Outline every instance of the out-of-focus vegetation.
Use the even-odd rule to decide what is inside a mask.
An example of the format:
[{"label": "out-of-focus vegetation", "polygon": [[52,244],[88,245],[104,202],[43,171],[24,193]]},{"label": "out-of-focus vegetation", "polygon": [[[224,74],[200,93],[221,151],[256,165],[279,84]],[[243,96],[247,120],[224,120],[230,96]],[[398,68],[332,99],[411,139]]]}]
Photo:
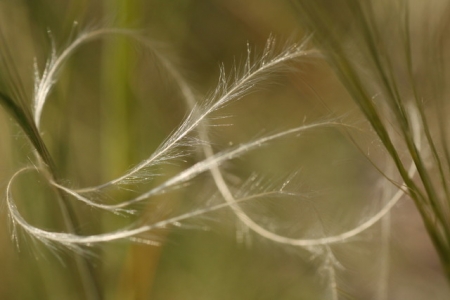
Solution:
[{"label": "out-of-focus vegetation", "polygon": [[[301,247],[271,241],[246,228],[230,208],[224,208],[148,234],[145,242],[122,240],[88,246],[85,256],[63,248],[51,249],[25,234],[19,235],[18,246],[11,239],[7,209],[1,210],[0,249],[0,299],[96,299],[148,299],[447,299],[450,292],[440,262],[413,202],[406,194],[390,211],[374,225],[349,240],[328,245]],[[388,153],[340,79],[324,56],[314,55],[288,63],[288,70],[272,74],[262,83],[255,85],[252,92],[213,113],[205,126],[212,149],[217,153],[262,137],[304,125],[327,121],[347,126],[328,126],[277,140],[221,165],[220,169],[235,195],[286,185],[297,193],[297,197],[267,197],[242,203],[241,207],[253,220],[268,230],[293,239],[317,239],[338,235],[359,226],[379,212],[403,183],[401,176],[391,165]],[[249,56],[252,64],[264,51],[268,39],[275,37],[276,49],[303,40],[310,34],[305,17],[315,15],[288,1],[226,0],[207,1],[181,0],[172,1],[106,0],[100,1],[4,0],[0,3],[1,50],[13,72],[0,69],[0,92],[5,93],[5,80],[14,80],[32,108],[34,65],[42,73],[54,48],[59,55],[79,34],[100,28],[129,29],[147,41],[182,74],[201,104],[215,91],[222,66],[233,82],[233,67],[243,68]],[[95,186],[118,177],[150,155],[182,122],[192,109],[173,78],[159,59],[141,40],[122,34],[106,34],[80,46],[63,66],[44,108],[40,130],[62,184],[75,188]],[[210,173],[206,172],[183,185],[159,195],[136,207],[139,213],[132,216],[120,216],[81,205],[70,197],[77,223],[76,233],[86,236],[118,230],[126,226],[157,222],[189,211],[224,202]],[[57,193],[42,174],[30,172],[14,181],[14,197],[19,211],[31,225],[50,231],[66,231]],[[21,128],[6,110],[0,110],[0,179],[2,196],[12,175],[22,167],[36,163],[34,149]],[[149,171],[159,174],[146,182],[107,190],[92,198],[107,203],[118,203],[147,191],[205,158],[200,146],[188,155]],[[353,27],[351,11],[331,6],[334,1],[321,1],[324,10],[330,11],[346,50],[352,53],[352,39],[360,43]],[[363,64],[357,66],[363,79],[370,78],[371,66]],[[380,25],[387,16],[381,9],[373,13]],[[399,148],[401,159],[407,167],[411,164],[405,150]],[[418,37],[423,27],[411,27],[411,38]],[[87,266],[88,278],[80,271],[80,264]],[[412,8],[418,21],[424,15]],[[377,101],[378,91],[374,87],[372,97]],[[16,72],[17,78],[4,79]]]}]

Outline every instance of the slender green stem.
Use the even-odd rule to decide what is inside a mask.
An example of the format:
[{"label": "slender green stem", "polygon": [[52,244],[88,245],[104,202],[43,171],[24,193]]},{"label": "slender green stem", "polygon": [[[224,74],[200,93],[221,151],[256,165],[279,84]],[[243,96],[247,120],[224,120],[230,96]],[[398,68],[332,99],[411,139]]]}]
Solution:
[{"label": "slender green stem", "polygon": [[[32,121],[31,115],[28,110],[20,108],[9,96],[0,91],[0,102],[6,110],[20,126],[34,147],[36,151],[38,159],[46,166],[46,175],[56,182],[60,181],[53,161],[48,150],[40,136],[36,127]],[[79,272],[81,282],[85,291],[85,298],[91,300],[97,300],[102,299],[100,289],[87,259],[74,253],[74,259]],[[59,189],[55,189],[58,196],[58,204],[61,210],[66,230],[71,233],[78,233],[79,223],[74,209],[68,199],[63,195]]]},{"label": "slender green stem", "polygon": [[[439,155],[435,142],[432,137],[420,100],[412,72],[413,66],[408,23],[408,15],[405,11],[403,29],[403,45],[406,51],[406,63],[409,79],[413,89],[414,103],[419,111],[418,116],[420,120],[425,138],[438,169],[439,182],[433,182],[434,177],[427,166],[414,138],[413,121],[397,82],[396,71],[392,62],[392,57],[384,43],[375,19],[376,15],[371,3],[357,0],[346,0],[339,2],[354,17],[352,25],[355,29],[360,31],[358,49],[373,69],[373,79],[379,83],[378,87],[384,95],[384,100],[394,117],[395,125],[399,126],[401,141],[406,146],[407,152],[414,163],[416,167],[420,182],[416,181],[408,175],[398,151],[398,147],[394,142],[393,137],[387,130],[387,124],[383,121],[381,108],[372,99],[370,91],[359,75],[357,63],[348,53],[333,16],[322,6],[325,2],[321,3],[299,0],[295,2],[302,12],[302,19],[315,35],[317,41],[324,49],[330,64],[381,140],[394,162],[411,195],[422,218],[426,229],[441,260],[445,275],[450,282],[450,224],[448,201],[442,201],[436,187],[442,187],[445,196],[449,194],[443,160]],[[448,157],[448,151],[443,138],[444,149]],[[403,5],[398,11],[408,9]]]}]

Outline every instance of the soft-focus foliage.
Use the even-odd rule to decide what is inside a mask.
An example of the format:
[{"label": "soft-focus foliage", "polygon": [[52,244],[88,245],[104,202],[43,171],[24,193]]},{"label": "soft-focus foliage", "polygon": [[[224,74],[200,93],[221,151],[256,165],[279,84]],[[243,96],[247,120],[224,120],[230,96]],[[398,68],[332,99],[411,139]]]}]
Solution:
[{"label": "soft-focus foliage", "polygon": [[2,181],[2,207],[0,299],[447,299],[449,292],[445,271],[449,238],[448,167],[445,72],[446,1],[432,1],[428,6],[412,1],[290,1],[99,1],[9,0],[0,2],[0,101],[4,109],[0,111],[0,177]]}]

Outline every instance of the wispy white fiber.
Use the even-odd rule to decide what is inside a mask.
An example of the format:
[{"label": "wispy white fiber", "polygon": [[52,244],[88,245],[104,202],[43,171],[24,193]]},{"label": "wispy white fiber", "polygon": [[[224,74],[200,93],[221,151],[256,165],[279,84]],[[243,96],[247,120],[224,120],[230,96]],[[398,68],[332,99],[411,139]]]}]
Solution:
[{"label": "wispy white fiber", "polygon": [[[143,234],[170,226],[175,226],[181,222],[198,217],[220,209],[230,208],[247,230],[276,243],[301,247],[308,249],[319,248],[325,251],[324,264],[327,269],[333,299],[337,299],[337,284],[334,266],[338,263],[332,253],[331,244],[345,242],[379,222],[390,211],[407,191],[400,185],[397,191],[376,214],[349,231],[336,235],[310,239],[286,237],[273,232],[257,223],[244,212],[239,204],[273,195],[296,197],[301,196],[286,190],[290,180],[285,181],[280,187],[270,188],[257,192],[251,190],[242,194],[233,194],[224,177],[220,168],[223,163],[241,156],[280,138],[323,127],[351,127],[334,120],[305,125],[290,129],[235,146],[217,153],[213,152],[208,137],[207,125],[213,114],[233,101],[241,99],[273,74],[289,70],[289,64],[301,59],[318,55],[315,51],[306,49],[306,42],[289,45],[280,51],[276,51],[275,40],[269,39],[262,55],[254,59],[248,46],[247,59],[241,69],[235,68],[228,76],[221,67],[218,86],[210,97],[200,101],[191,88],[171,62],[158,52],[151,42],[146,41],[140,36],[126,30],[110,29],[100,29],[94,31],[82,33],[63,51],[58,54],[54,46],[50,57],[41,75],[36,64],[35,71],[35,91],[33,105],[34,120],[39,129],[43,110],[48,96],[64,63],[80,45],[108,34],[123,34],[131,37],[146,45],[173,78],[190,109],[189,114],[174,132],[147,158],[117,178],[97,186],[75,189],[50,181],[53,186],[84,204],[118,214],[136,214],[140,212],[129,207],[186,183],[200,174],[209,171],[224,202],[204,208],[196,208],[180,215],[152,223],[139,226],[132,226],[101,234],[82,236],[71,233],[46,231],[31,225],[21,215],[14,201],[12,190],[12,184],[19,175],[34,168],[26,168],[18,171],[8,183],[6,200],[9,215],[13,225],[13,237],[17,239],[17,233],[19,228],[32,237],[55,249],[60,245],[82,254],[86,246],[124,239],[129,239],[140,243],[156,244],[157,242],[142,237]],[[91,193],[101,192],[104,188],[115,185],[131,184],[155,176],[148,168],[163,164],[186,155],[185,148],[192,148],[202,146],[205,158],[151,189],[129,200],[116,204],[99,203],[90,198]],[[415,143],[420,144],[420,129],[413,127]],[[409,171],[410,178],[414,176],[416,169],[413,164]],[[193,136],[196,130],[199,138]]]},{"label": "wispy white fiber", "polygon": [[[246,214],[235,202],[234,198],[219,169],[216,168],[212,170],[215,181],[218,188],[224,198],[229,204],[240,220],[250,229],[259,235],[263,237],[278,243],[302,247],[324,246],[336,243],[343,243],[364,231],[380,221],[397,203],[407,191],[400,184],[397,191],[376,214],[361,224],[354,228],[338,235],[313,239],[291,238],[279,235],[259,225]],[[421,145],[421,132],[416,123],[413,127],[413,134],[419,150]],[[413,178],[417,171],[416,167],[413,162],[409,169],[408,174],[410,178]]]},{"label": "wispy white fiber", "polygon": [[[170,137],[147,159],[143,161],[118,178],[98,186],[78,190],[78,192],[91,192],[116,184],[122,183],[132,176],[140,172],[141,170],[162,160],[166,160],[167,153],[180,146],[183,145],[185,137],[199,126],[213,113],[222,108],[231,102],[240,99],[254,88],[258,84],[267,79],[268,74],[285,70],[287,62],[292,62],[295,60],[316,54],[316,52],[311,50],[306,50],[306,42],[289,46],[279,53],[275,55],[274,40],[269,40],[264,53],[261,58],[252,64],[248,60],[242,73],[235,71],[233,81],[227,76],[223,68],[221,68],[218,86],[211,97],[202,103],[193,106],[188,116]],[[185,82],[180,78],[179,74],[174,71],[172,66],[163,60],[164,65],[167,66],[169,71],[178,83],[183,94],[192,105],[195,98]]]},{"label": "wispy white fiber", "polygon": [[[348,125],[331,121],[312,124],[290,129],[282,132],[261,138],[251,142],[245,143],[233,148],[220,152],[201,161],[188,168],[148,191],[134,198],[114,205],[100,204],[83,196],[76,191],[63,186],[54,182],[51,182],[54,186],[69,194],[88,205],[98,208],[107,210],[116,213],[136,213],[136,210],[125,209],[123,208],[148,199],[149,198],[160,194],[174,187],[184,183],[192,179],[202,173],[211,170],[212,166],[217,166],[227,161],[238,157],[251,151],[264,146],[273,141],[282,138],[286,136],[295,134],[297,135],[305,131],[326,127],[332,127],[341,126],[348,127]],[[285,186],[290,182],[286,181],[281,188]]]},{"label": "wispy white fiber", "polygon": [[[83,247],[90,246],[97,243],[101,243],[110,242],[123,239],[130,239],[149,244],[156,244],[157,242],[149,240],[143,238],[139,238],[139,235],[155,230],[166,228],[170,226],[177,226],[183,221],[204,215],[211,212],[226,208],[230,204],[224,203],[194,210],[190,212],[182,214],[178,216],[162,220],[155,223],[136,227],[127,228],[123,228],[117,231],[94,235],[82,236],[74,234],[61,232],[54,232],[41,229],[31,225],[21,215],[14,201],[12,190],[12,186],[17,177],[23,173],[29,171],[37,169],[29,167],[21,169],[14,174],[7,185],[6,195],[6,199],[9,215],[13,225],[14,239],[17,239],[17,225],[30,236],[40,241],[53,249],[57,249],[59,245],[66,247],[81,254],[85,252]],[[237,199],[235,203],[241,203],[249,201],[255,201],[258,199],[273,195],[285,195],[287,192],[280,190],[273,190]]]}]

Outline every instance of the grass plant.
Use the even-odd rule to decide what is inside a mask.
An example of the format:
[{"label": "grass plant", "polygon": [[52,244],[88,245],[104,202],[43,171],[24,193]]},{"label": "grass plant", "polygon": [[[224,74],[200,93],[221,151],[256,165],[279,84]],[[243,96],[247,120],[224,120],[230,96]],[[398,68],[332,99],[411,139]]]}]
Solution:
[{"label": "grass plant", "polygon": [[[346,24],[352,38],[352,45],[348,46],[344,40],[342,28],[334,22],[332,14],[324,8],[322,3],[310,3],[299,1],[298,6],[310,28],[316,32],[316,37],[325,50],[330,63],[358,106],[372,126],[390,155],[406,186],[408,194],[414,201],[441,260],[446,277],[450,279],[450,259],[448,182],[448,150],[446,128],[446,117],[439,113],[440,107],[444,102],[445,92],[439,84],[418,81],[418,76],[427,76],[432,81],[439,81],[445,77],[444,70],[434,70],[436,64],[444,65],[444,56],[436,53],[435,62],[431,66],[426,58],[428,48],[439,48],[442,41],[438,33],[429,37],[423,45],[415,45],[411,33],[413,9],[421,9],[413,6],[407,1],[400,1],[388,4],[363,3],[359,1],[342,1],[337,4],[341,9],[353,17],[351,24]],[[407,153],[416,168],[419,181],[409,174],[400,153],[398,144],[407,149]],[[414,126],[424,138],[419,142],[414,133]],[[361,64],[366,65],[368,76],[363,79]],[[428,84],[432,86],[432,95],[425,92]],[[433,118],[438,120],[438,126],[433,128]],[[374,91],[376,91],[380,100],[374,101]],[[379,14],[384,18],[384,25],[378,20]],[[390,132],[390,126],[395,127],[396,133]],[[430,14],[440,15],[431,8]],[[399,56],[391,49],[398,49]],[[396,13],[389,14],[387,10],[391,10]],[[349,53],[349,48],[356,53]],[[422,18],[417,22],[425,22]]]},{"label": "grass plant", "polygon": [[[297,18],[309,34],[299,42],[280,43],[270,36],[259,53],[247,42],[245,59],[229,68],[221,65],[216,88],[206,96],[197,90],[163,48],[147,35],[135,30],[102,26],[80,29],[75,25],[70,39],[61,49],[50,32],[51,52],[44,65],[35,58],[33,91],[29,91],[20,73],[6,34],[0,31],[0,103],[25,136],[32,155],[26,155],[27,163],[12,174],[5,186],[5,210],[11,223],[12,238],[20,250],[25,240],[42,245],[76,274],[71,276],[83,289],[73,298],[98,299],[121,297],[142,298],[151,296],[107,291],[93,261],[102,260],[98,248],[119,243],[153,246],[165,244],[163,237],[180,228],[204,228],[204,224],[234,224],[238,243],[258,249],[261,244],[252,242],[255,238],[287,252],[306,253],[320,282],[320,294],[300,296],[321,299],[345,299],[349,293],[343,285],[347,266],[340,251],[351,253],[352,245],[368,232],[376,232],[380,241],[379,266],[371,291],[374,299],[390,299],[393,288],[390,284],[391,263],[392,213],[405,195],[412,199],[439,258],[444,275],[450,283],[450,202],[449,197],[450,155],[447,133],[444,40],[445,17],[430,26],[441,31],[426,37],[426,46],[416,42],[412,33],[423,18],[420,9],[406,1],[380,2],[340,0],[328,6],[326,1],[291,0]],[[104,41],[103,82],[104,99],[99,110],[102,115],[99,146],[102,170],[92,184],[81,186],[65,172],[53,140],[46,137],[46,111],[58,95],[56,87],[67,75],[64,71],[80,50]],[[231,118],[227,116],[229,110],[263,91],[274,89],[285,78],[298,81],[310,62],[326,61],[360,111],[364,121],[349,121],[324,102],[319,104],[327,113],[312,121],[304,119],[287,129],[271,130],[237,143],[230,141],[224,145],[216,142]],[[382,201],[336,202],[326,208],[312,188],[302,186],[298,169],[314,170],[326,181],[331,166],[319,167],[314,160],[309,169],[306,163],[283,175],[261,175],[258,168],[267,163],[257,159],[259,153],[279,143],[305,139],[308,147],[322,132],[333,132],[334,148],[325,153],[347,158],[357,152],[376,173],[375,195]],[[170,89],[182,100],[187,112],[177,127],[149,154],[125,171],[139,146],[132,145],[131,124],[139,117],[128,100],[136,93],[125,63],[133,64],[129,57],[134,47],[150,55],[158,76],[169,82]],[[23,196],[24,181],[38,177],[39,184],[49,188],[43,198],[56,200],[58,211],[51,226],[37,225],[23,209],[32,199]],[[365,152],[363,139],[359,139],[365,121],[386,157],[381,161]],[[233,172],[233,162],[257,160],[255,170],[248,166],[243,171]],[[352,223],[347,213],[361,204],[371,206],[368,213],[360,213]],[[434,15],[447,6],[436,1],[429,11]],[[109,221],[92,229],[84,224],[94,222],[96,218]],[[296,299],[300,294],[278,294],[276,299]],[[343,189],[330,194],[338,200],[349,194]],[[284,161],[276,150],[264,158]],[[355,291],[356,297],[366,297],[365,290]],[[170,201],[181,190],[181,201]],[[365,190],[356,195],[374,196]],[[346,212],[341,219],[336,212],[340,210]],[[330,222],[340,218],[339,222],[330,228]],[[283,210],[280,217],[276,222],[278,210]],[[341,144],[352,145],[352,151]],[[220,216],[210,221],[209,216]]]}]

